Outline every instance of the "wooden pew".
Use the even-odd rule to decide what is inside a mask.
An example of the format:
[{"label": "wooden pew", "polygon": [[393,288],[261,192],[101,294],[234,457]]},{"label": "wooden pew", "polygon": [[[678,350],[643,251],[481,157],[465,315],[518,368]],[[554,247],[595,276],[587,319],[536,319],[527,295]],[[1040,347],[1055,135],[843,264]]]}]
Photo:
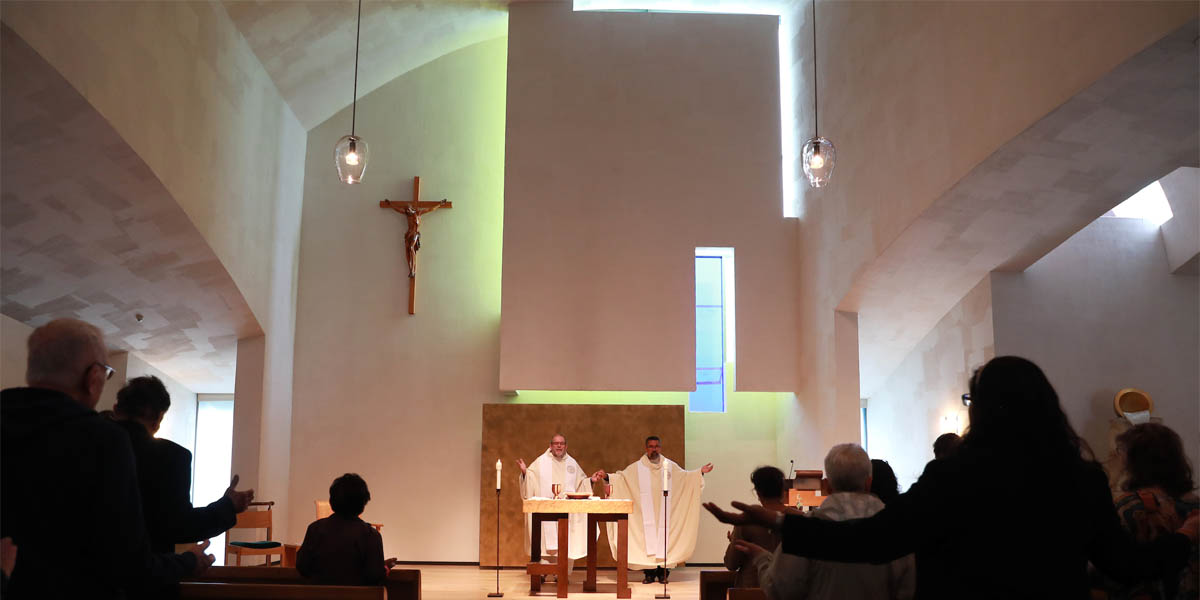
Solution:
[{"label": "wooden pew", "polygon": [[[295,568],[254,566],[238,567],[224,566],[222,567],[210,567],[201,577],[190,580],[195,582],[261,584],[305,585],[315,587],[321,587],[302,577]],[[383,587],[387,589],[387,599],[392,600],[421,600],[421,572],[416,569],[403,569],[395,568],[390,570]]]},{"label": "wooden pew", "polygon": [[767,596],[762,588],[729,588],[727,591],[727,600],[767,600]]},{"label": "wooden pew", "polygon": [[723,600],[727,597],[727,592],[734,584],[736,573],[728,570],[712,571],[705,570],[700,572],[700,581],[699,600]]},{"label": "wooden pew", "polygon": [[226,600],[386,600],[388,596],[383,586],[328,586],[305,584],[226,583],[212,582],[182,582],[180,586],[180,600],[193,600],[217,599]]}]

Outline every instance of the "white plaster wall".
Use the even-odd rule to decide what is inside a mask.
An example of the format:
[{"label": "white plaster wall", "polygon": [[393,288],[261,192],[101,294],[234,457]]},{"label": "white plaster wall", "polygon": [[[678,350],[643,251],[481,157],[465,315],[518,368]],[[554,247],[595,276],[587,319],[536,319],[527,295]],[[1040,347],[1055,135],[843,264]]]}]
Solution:
[{"label": "white plaster wall", "polygon": [[1189,167],[1182,167],[1159,180],[1173,215],[1171,219],[1161,225],[1161,232],[1169,268],[1172,273],[1186,273],[1197,274],[1197,256],[1200,251],[1200,169]]},{"label": "white plaster wall", "polygon": [[[357,132],[369,142],[370,158],[362,185],[348,186],[338,181],[331,154],[335,141],[350,130],[349,108],[310,132],[306,167],[299,285],[289,502],[293,508],[289,542],[298,542],[314,516],[313,501],[327,498],[329,483],[346,471],[364,476],[373,494],[363,518],[383,524],[385,554],[405,560],[478,561],[478,479],[481,437],[480,404],[504,400],[497,387],[502,218],[504,110],[506,39],[498,39],[465,48],[411,71],[358,101]],[[450,199],[454,206],[423,217],[415,315],[407,314],[408,281],[403,244],[405,217],[377,205],[382,199],[411,200],[413,175],[421,176],[423,200]],[[264,430],[271,418],[263,409]]]},{"label": "white plaster wall", "polygon": [[[279,500],[286,495],[291,420],[292,350],[294,342],[295,294],[306,133],[220,3],[209,1],[153,2],[98,1],[94,2],[4,2],[2,20],[54,67],[92,104],[146,163],[187,214],[229,272],[266,334],[260,496]],[[279,534],[286,535],[287,505],[276,505]]]},{"label": "white plaster wall", "polygon": [[[197,395],[193,392],[134,354],[128,354],[126,377],[122,382],[141,376],[154,376],[162,380],[171,398],[171,405],[164,418],[156,437],[173,441],[194,453],[196,425]],[[111,387],[114,391],[122,387],[124,383],[115,383],[117,379],[114,375],[114,380],[109,382],[106,390]]]},{"label": "white plaster wall", "polygon": [[500,386],[504,389],[684,391],[694,389],[694,249],[702,245],[736,248],[738,390],[789,391],[796,387],[796,292],[794,279],[779,276],[795,269],[795,222],[783,218],[781,199],[777,18],[763,16],[571,11],[570,3],[517,3],[510,6],[505,189],[504,272]]},{"label": "white plaster wall", "polygon": [[266,338],[262,336],[238,340],[234,395],[235,401],[231,464],[231,473],[240,475],[241,485],[248,488],[257,488],[261,455],[264,363]]},{"label": "white plaster wall", "polygon": [[5,315],[0,315],[0,389],[26,386],[25,375],[28,357],[27,344],[28,336],[32,333],[33,328]]},{"label": "white plaster wall", "polygon": [[[882,253],[931,203],[999,147],[1130,56],[1195,17],[1198,7],[1192,3],[1092,2],[855,2],[819,2],[821,133],[834,141],[839,151],[837,169],[830,187],[814,191],[801,181],[798,257],[800,357],[797,363],[797,401],[784,407],[783,418],[790,436],[781,439],[781,457],[824,453],[830,445],[856,436],[858,402],[838,402],[835,325],[835,311],[870,262]],[[797,34],[797,93],[811,101],[811,39],[811,22]],[[796,134],[801,141],[811,135],[811,112],[803,107]],[[928,267],[915,263],[901,266],[917,270]]]},{"label": "white plaster wall", "polygon": [[1177,275],[1169,273],[1158,227],[1137,219],[1100,218],[1022,273],[993,273],[991,280],[996,354],[1024,356],[1041,366],[1054,386],[1072,424],[1102,460],[1110,452],[1108,434],[1115,392],[1128,386],[1146,390],[1155,401],[1155,415],[1181,435],[1194,468],[1200,466],[1200,369],[1200,289],[1196,275]]},{"label": "white plaster wall", "polygon": [[968,391],[967,385],[973,370],[995,356],[992,311],[992,295],[990,279],[984,278],[946,314],[880,387],[879,392],[867,399],[867,432],[870,457],[887,460],[894,470],[903,490],[912,484],[922,472],[926,463],[933,459],[932,444],[938,436],[950,430],[943,417],[957,418],[963,432],[968,424],[967,411],[961,402],[961,395]]}]

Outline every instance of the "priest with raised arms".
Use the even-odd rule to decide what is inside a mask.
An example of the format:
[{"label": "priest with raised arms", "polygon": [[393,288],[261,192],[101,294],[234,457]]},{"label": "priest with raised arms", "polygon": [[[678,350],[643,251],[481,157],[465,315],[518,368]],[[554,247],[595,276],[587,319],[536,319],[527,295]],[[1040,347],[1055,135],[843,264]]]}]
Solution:
[{"label": "priest with raised arms", "polygon": [[[643,570],[645,584],[653,583],[656,579],[664,583],[668,581],[670,569],[691,557],[696,543],[700,511],[700,498],[704,483],[703,475],[713,469],[711,462],[694,471],[685,470],[673,461],[661,455],[661,439],[655,435],[645,439],[645,455],[619,472],[610,474],[612,498],[633,499],[633,510],[629,517],[628,546],[628,560],[630,568]],[[663,506],[663,489],[669,489],[666,520],[667,526],[667,547],[664,553]],[[608,523],[608,537],[613,556],[617,554],[616,542],[616,523]]]},{"label": "priest with raised arms", "polygon": [[[599,471],[588,477],[578,463],[567,452],[567,440],[562,434],[555,434],[551,439],[549,449],[528,465],[518,458],[518,465],[521,470],[520,483],[522,498],[527,499],[534,497],[553,498],[552,484],[562,484],[562,493],[592,493],[591,484],[605,476],[604,471]],[[587,541],[586,536],[586,514],[570,514],[569,521],[569,547],[566,551],[569,571],[573,566],[573,560],[586,556]],[[558,548],[558,531],[556,522],[543,522],[541,536],[541,556],[561,559],[562,549]],[[529,553],[531,541],[532,517],[526,512],[526,524],[525,551]]]}]

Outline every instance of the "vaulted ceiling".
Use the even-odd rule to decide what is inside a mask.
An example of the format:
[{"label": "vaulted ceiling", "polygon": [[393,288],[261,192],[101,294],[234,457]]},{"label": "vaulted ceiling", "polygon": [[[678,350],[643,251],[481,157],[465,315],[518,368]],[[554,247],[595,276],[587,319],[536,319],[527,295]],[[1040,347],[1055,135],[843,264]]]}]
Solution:
[{"label": "vaulted ceiling", "polygon": [[194,392],[232,393],[237,340],[263,333],[229,274],[182,209],[138,155],[107,122],[65,79],[12,31],[4,25],[0,90],[0,136],[4,140],[0,170],[3,180],[0,312],[33,327],[59,317],[76,317],[101,327],[111,348],[134,352]]},{"label": "vaulted ceiling", "polygon": [[[357,3],[350,0],[224,0],[224,7],[305,129],[311,129],[352,103]],[[362,2],[362,23],[358,89],[359,98],[410,70],[446,54],[482,41],[507,34],[507,3],[472,0],[414,1],[372,1]]]}]

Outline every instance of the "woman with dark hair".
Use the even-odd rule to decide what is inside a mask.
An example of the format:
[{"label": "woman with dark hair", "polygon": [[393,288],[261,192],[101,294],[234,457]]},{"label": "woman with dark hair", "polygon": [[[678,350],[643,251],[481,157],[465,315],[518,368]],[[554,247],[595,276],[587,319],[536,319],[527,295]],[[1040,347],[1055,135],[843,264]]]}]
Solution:
[{"label": "woman with dark hair", "polygon": [[371,496],[365,480],[355,473],[348,473],[335,479],[329,489],[329,502],[334,514],[310,524],[297,554],[296,567],[300,574],[321,584],[334,585],[383,585],[388,571],[397,563],[396,559],[385,559],[380,532],[359,518]]},{"label": "woman with dark hair", "polygon": [[[735,526],[728,536],[730,541],[724,557],[724,566],[729,570],[737,573],[733,587],[738,588],[755,588],[760,587],[757,570],[745,554],[736,548],[735,542],[741,540],[754,544],[769,552],[774,550],[779,543],[779,537],[777,533],[768,528],[752,524]],[[762,506],[781,512],[786,508],[785,502],[784,475],[780,469],[772,466],[763,466],[756,469],[750,476],[754,491]]]},{"label": "woman with dark hair", "polygon": [[917,551],[917,598],[1086,598],[1088,594],[1087,567],[1089,560],[1108,575],[1127,583],[1173,573],[1186,562],[1190,546],[1200,531],[1200,520],[1191,516],[1180,529],[1146,544],[1136,544],[1121,527],[1111,500],[1106,476],[1068,422],[1052,386],[1037,365],[1018,357],[997,357],[976,372],[971,381],[970,428],[959,451],[949,458],[930,462],[917,482],[871,518],[837,522],[773,513],[735,502],[738,512],[726,512],[710,503],[704,506],[724,523],[765,523],[782,530],[782,552],[809,558],[838,561],[883,563]]},{"label": "woman with dark hair", "polygon": [[[1200,500],[1194,492],[1195,488],[1191,467],[1178,434],[1166,426],[1155,423],[1145,423],[1131,428],[1116,438],[1117,455],[1122,466],[1121,487],[1125,492],[1116,499],[1116,508],[1122,525],[1138,541],[1147,542],[1177,530],[1191,512],[1200,508]],[[1105,583],[1111,599],[1154,600],[1194,599],[1199,596],[1200,558],[1197,553],[1197,546],[1193,545],[1188,565],[1176,575],[1132,586],[1123,586],[1110,581]]]},{"label": "woman with dark hair", "polygon": [[887,461],[879,459],[872,459],[872,479],[870,492],[876,496],[886,505],[899,496],[899,484],[893,469]]}]

